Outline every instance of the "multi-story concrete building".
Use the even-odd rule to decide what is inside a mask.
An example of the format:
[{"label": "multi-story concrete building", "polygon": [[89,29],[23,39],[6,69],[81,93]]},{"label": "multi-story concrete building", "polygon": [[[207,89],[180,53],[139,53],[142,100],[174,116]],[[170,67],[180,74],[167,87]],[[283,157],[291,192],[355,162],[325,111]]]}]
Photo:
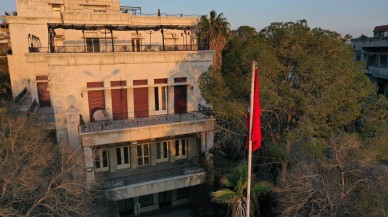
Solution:
[{"label": "multi-story concrete building", "polygon": [[47,116],[56,132],[58,144],[71,144],[75,148],[82,148],[85,160],[85,170],[88,186],[92,188],[97,179],[101,182],[108,198],[115,202],[116,212],[122,214],[144,212],[164,206],[178,205],[190,201],[190,188],[206,182],[206,172],[201,165],[202,159],[206,159],[213,144],[214,119],[202,112],[205,102],[200,92],[198,78],[211,65],[214,52],[199,44],[196,35],[196,25],[199,18],[181,16],[146,16],[133,12],[140,8],[120,7],[119,0],[16,0],[17,16],[7,16],[12,44],[12,53],[8,57],[12,87],[14,97],[26,94],[31,102],[36,102],[38,108],[30,107],[39,114]]},{"label": "multi-story concrete building", "polygon": [[388,98],[388,40],[388,25],[381,26],[376,26],[373,31],[375,36],[371,37],[362,36],[358,38],[351,40],[355,51],[355,61],[365,61],[367,66],[365,72],[373,83],[377,85],[378,89],[377,93],[383,95]]}]

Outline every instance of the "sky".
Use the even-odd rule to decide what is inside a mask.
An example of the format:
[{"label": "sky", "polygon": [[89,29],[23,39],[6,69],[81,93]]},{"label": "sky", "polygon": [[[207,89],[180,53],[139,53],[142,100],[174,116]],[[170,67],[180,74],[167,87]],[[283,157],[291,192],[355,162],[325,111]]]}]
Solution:
[{"label": "sky", "polygon": [[[227,0],[120,0],[122,6],[138,6],[142,8],[142,12],[146,14],[156,14],[159,8],[165,14],[203,15],[207,14],[213,9],[220,13],[222,12],[230,23],[232,29],[236,29],[240,26],[245,25],[251,26],[255,28],[259,31],[273,22],[285,22],[306,19],[310,27],[319,27],[338,32],[342,34],[349,34],[354,37],[358,37],[362,34],[371,36],[374,26],[388,24],[388,18],[387,14],[388,8],[388,0],[241,0],[237,1]],[[0,0],[0,14],[5,13],[2,11],[11,11],[15,10],[15,0]]]}]

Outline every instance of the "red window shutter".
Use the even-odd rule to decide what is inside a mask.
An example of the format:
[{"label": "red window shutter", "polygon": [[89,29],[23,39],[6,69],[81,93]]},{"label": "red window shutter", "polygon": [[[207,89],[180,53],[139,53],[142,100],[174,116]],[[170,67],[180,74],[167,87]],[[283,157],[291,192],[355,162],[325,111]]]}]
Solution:
[{"label": "red window shutter", "polygon": [[168,79],[166,78],[162,78],[160,79],[154,79],[154,84],[164,84],[168,83]]},{"label": "red window shutter", "polygon": [[[113,119],[115,120],[119,120],[128,119],[128,115],[127,98],[127,89],[125,88],[123,89],[113,89],[111,90],[112,98],[112,105]],[[111,86],[113,87],[117,87],[121,86],[125,87],[126,85],[126,81],[111,81]]]},{"label": "red window shutter", "polygon": [[178,83],[187,82],[187,77],[176,77],[178,78],[174,78],[174,83]]},{"label": "red window shutter", "polygon": [[[149,116],[149,112],[148,107],[149,109],[148,100],[148,87],[143,87],[141,88],[134,88],[134,108],[135,116],[136,118],[143,117],[147,117]],[[146,85],[148,84],[147,80],[134,80],[133,83],[135,86],[138,85]]]},{"label": "red window shutter", "polygon": [[38,81],[39,80],[48,80],[48,76],[36,76],[36,80]]},{"label": "red window shutter", "polygon": [[187,85],[177,85],[179,86],[174,86],[174,112],[179,114],[183,113],[187,113]]},{"label": "red window shutter", "polygon": [[[90,121],[95,121],[93,117],[94,112],[98,110],[105,110],[105,103],[104,90],[90,90],[92,91],[88,91],[89,111],[90,117]],[[104,86],[103,82],[88,82],[87,85],[88,88],[93,88],[104,87]]]},{"label": "red window shutter", "polygon": [[38,82],[37,85],[38,92],[39,102],[40,107],[51,107],[50,93],[49,92],[47,89],[48,87],[48,82]]}]

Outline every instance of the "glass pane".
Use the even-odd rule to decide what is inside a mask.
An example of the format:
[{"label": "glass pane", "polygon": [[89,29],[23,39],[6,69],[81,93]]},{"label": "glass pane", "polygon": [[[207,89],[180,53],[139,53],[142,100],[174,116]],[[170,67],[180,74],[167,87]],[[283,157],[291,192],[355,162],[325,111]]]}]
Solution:
[{"label": "glass pane", "polygon": [[138,157],[142,157],[143,156],[142,151],[142,147],[143,146],[139,145],[137,147],[137,155]]},{"label": "glass pane", "polygon": [[108,165],[108,152],[106,151],[102,151],[102,156],[103,154],[102,158],[103,156],[103,167],[107,167]]},{"label": "glass pane", "polygon": [[167,158],[168,150],[168,145],[167,147],[168,143],[167,142],[163,142],[163,158]]},{"label": "glass pane", "polygon": [[161,150],[161,146],[160,148],[161,143],[156,143],[157,149],[157,159],[161,159],[161,153],[162,155]]},{"label": "glass pane", "polygon": [[165,87],[161,87],[162,89],[162,110],[166,110],[166,106],[167,94],[167,88]]},{"label": "glass pane", "polygon": [[149,145],[147,144],[145,144],[143,148],[144,154],[144,156],[148,156],[149,154]]},{"label": "glass pane", "polygon": [[154,96],[155,100],[155,110],[158,111],[159,111],[159,89],[158,87],[154,87],[154,94],[155,98]]},{"label": "glass pane", "polygon": [[149,159],[150,161],[149,157],[144,157],[144,165],[149,165],[150,163],[150,162]]},{"label": "glass pane", "polygon": [[99,38],[98,40],[98,38],[94,38],[93,41],[94,52],[100,52]]},{"label": "glass pane", "polygon": [[124,147],[124,164],[129,164],[129,148],[128,147]]},{"label": "glass pane", "polygon": [[182,155],[186,155],[186,139],[182,139]]},{"label": "glass pane", "polygon": [[143,165],[143,162],[141,156],[139,159],[138,157],[138,165],[141,165],[139,166]]},{"label": "glass pane", "polygon": [[175,150],[175,156],[179,156],[179,140],[175,140],[175,148],[176,152]]},{"label": "glass pane", "polygon": [[95,154],[95,158],[94,161],[95,159],[95,164],[96,168],[100,168],[101,164],[100,166],[100,161],[99,152],[96,152]]},{"label": "glass pane", "polygon": [[117,165],[121,165],[122,164],[121,159],[121,148],[116,148],[116,155]]},{"label": "glass pane", "polygon": [[93,52],[93,40],[91,38],[87,38],[89,39],[86,39],[87,52]]}]

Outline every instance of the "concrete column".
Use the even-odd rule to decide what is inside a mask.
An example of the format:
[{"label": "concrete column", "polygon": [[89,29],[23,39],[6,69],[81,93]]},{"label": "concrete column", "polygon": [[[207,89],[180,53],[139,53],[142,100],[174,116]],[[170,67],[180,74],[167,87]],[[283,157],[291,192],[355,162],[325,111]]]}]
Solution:
[{"label": "concrete column", "polygon": [[155,205],[159,205],[158,197],[158,193],[154,193],[153,196],[153,204]]},{"label": "concrete column", "polygon": [[110,148],[109,151],[109,170],[111,173],[116,172],[117,168],[116,155],[116,148]]},{"label": "concrete column", "polygon": [[94,183],[94,169],[93,156],[93,152],[91,148],[89,147],[85,147],[83,148],[84,154],[85,165],[86,175],[86,179],[88,188],[92,188],[91,187]]},{"label": "concrete column", "polygon": [[136,169],[137,167],[137,145],[133,145],[133,143],[130,147],[130,162],[131,166],[130,164],[131,169]]},{"label": "concrete column", "polygon": [[171,190],[171,197],[172,201],[176,201],[177,199],[177,190]]},{"label": "concrete column", "polygon": [[192,137],[188,138],[188,160],[192,160],[194,157],[198,155],[197,150],[197,146],[196,139],[195,137]]},{"label": "concrete column", "polygon": [[134,101],[133,88],[129,88],[128,90],[127,88],[127,98],[128,108],[129,118],[134,118]]},{"label": "concrete column", "polygon": [[151,153],[150,151],[151,157],[150,155],[151,159],[151,166],[155,166],[157,163],[157,148],[155,143],[151,143],[150,145]]},{"label": "concrete column", "polygon": [[206,133],[206,147],[205,151],[207,154],[212,147],[213,147],[214,143],[214,131],[210,131]]},{"label": "concrete column", "polygon": [[[168,89],[168,104],[167,106],[168,110],[168,114],[174,114],[174,86],[169,86]],[[173,79],[172,81],[168,81],[172,83],[173,83]]]},{"label": "concrete column", "polygon": [[206,132],[201,132],[201,152],[204,153],[206,148]]},{"label": "concrete column", "polygon": [[176,159],[175,152],[176,154],[175,147],[175,140],[169,140],[169,149],[170,163],[175,163],[175,157]]},{"label": "concrete column", "polygon": [[[112,116],[113,116],[112,103],[112,101],[111,90],[105,90],[104,93],[105,91],[104,97],[105,95],[105,110]],[[108,82],[104,82],[104,87],[110,87],[110,83]]]},{"label": "concrete column", "polygon": [[69,145],[75,150],[80,147],[81,143],[81,139],[78,131],[79,129],[78,128],[80,120],[79,119],[79,113],[77,109],[73,107],[71,107],[67,110],[66,114],[67,118],[66,126],[67,124],[67,129],[68,133],[67,133]]},{"label": "concrete column", "polygon": [[154,116],[155,114],[155,100],[154,87],[149,87],[148,90],[148,103],[149,107],[148,108],[149,112],[149,116]]}]

